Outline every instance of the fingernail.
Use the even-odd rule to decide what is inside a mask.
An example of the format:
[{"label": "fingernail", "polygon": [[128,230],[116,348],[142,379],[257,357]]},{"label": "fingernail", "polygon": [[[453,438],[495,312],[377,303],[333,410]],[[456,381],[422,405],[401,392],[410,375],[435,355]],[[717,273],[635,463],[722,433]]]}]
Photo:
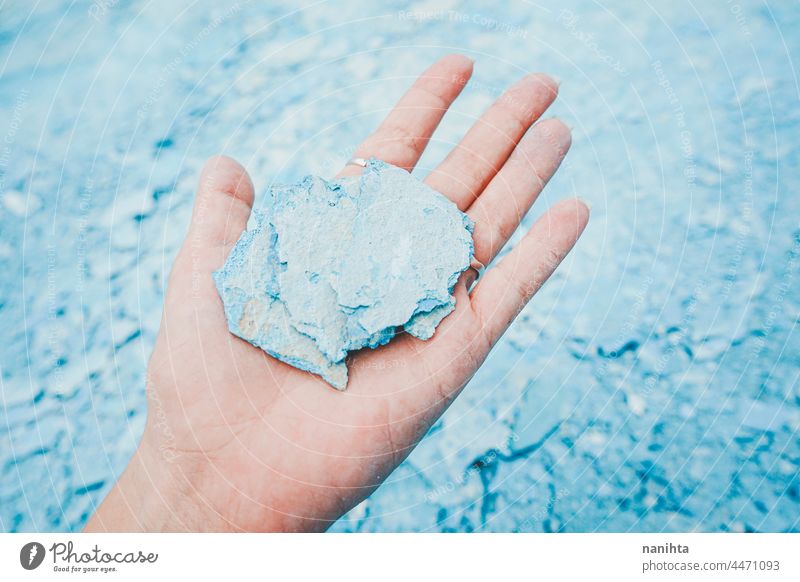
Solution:
[{"label": "fingernail", "polygon": [[472,269],[468,269],[464,274],[464,279],[466,288],[468,292],[472,289],[471,288],[477,279],[477,273]]},{"label": "fingernail", "polygon": [[586,199],[582,197],[577,197],[576,199],[581,202],[585,207],[586,205],[587,210],[591,212],[592,206],[591,202]]},{"label": "fingernail", "polygon": [[557,87],[561,87],[560,86],[562,82],[561,78],[558,77],[553,75],[549,75],[550,77],[555,83]]},{"label": "fingernail", "polygon": [[474,58],[470,57],[470,56],[459,53],[452,53],[452,54],[448,56],[465,59],[467,60],[472,64],[476,63],[475,62]]},{"label": "fingernail", "polygon": [[541,119],[544,121],[556,121],[563,125],[567,127],[571,134],[575,126],[572,124],[567,122],[561,118],[555,115]]}]

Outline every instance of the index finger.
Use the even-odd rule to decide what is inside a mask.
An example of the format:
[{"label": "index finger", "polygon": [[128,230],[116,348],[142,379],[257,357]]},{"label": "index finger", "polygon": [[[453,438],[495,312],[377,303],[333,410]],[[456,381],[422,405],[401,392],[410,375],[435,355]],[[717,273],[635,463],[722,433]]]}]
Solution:
[{"label": "index finger", "polygon": [[[460,93],[472,74],[473,61],[465,56],[456,54],[443,57],[424,72],[398,102],[376,131],[371,135],[355,150],[354,157],[366,158],[374,157],[409,171],[413,169],[423,152],[429,140],[448,108]],[[358,166],[347,166],[338,175],[343,176],[358,174],[361,170]]]}]

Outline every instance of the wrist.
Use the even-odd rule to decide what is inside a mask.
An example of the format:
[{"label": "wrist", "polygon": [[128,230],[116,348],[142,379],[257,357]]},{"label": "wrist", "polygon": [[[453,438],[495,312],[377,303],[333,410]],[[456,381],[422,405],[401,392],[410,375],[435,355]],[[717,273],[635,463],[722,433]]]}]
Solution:
[{"label": "wrist", "polygon": [[210,510],[197,502],[197,492],[169,454],[152,447],[146,433],[124,472],[85,527],[85,532],[160,532],[183,531],[219,531],[226,529],[209,517]]}]

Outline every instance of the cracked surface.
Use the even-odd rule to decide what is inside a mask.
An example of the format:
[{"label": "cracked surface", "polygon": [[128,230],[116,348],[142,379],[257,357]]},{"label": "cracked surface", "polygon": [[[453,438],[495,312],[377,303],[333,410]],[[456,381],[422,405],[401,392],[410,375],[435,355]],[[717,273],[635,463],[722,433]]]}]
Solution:
[{"label": "cracked surface", "polygon": [[[522,2],[485,4],[455,0],[448,5],[461,18],[403,18],[374,2],[316,3],[306,10],[289,1],[235,3],[236,11],[202,0],[187,12],[180,3],[115,3],[98,21],[87,16],[86,4],[54,3],[27,21],[31,3],[6,3],[0,21],[3,80],[0,84],[0,163],[0,395],[0,528],[4,531],[78,530],[124,468],[146,420],[145,369],[159,325],[166,278],[185,233],[200,169],[210,153],[227,153],[243,162],[260,188],[309,173],[333,176],[416,75],[442,54],[428,39],[477,58],[475,74],[430,143],[416,175],[428,173],[501,90],[528,72],[547,71],[561,77],[560,97],[551,112],[574,126],[572,150],[522,228],[556,199],[580,194],[594,203],[590,225],[570,257],[508,331],[477,375],[418,447],[380,489],[332,528],[336,531],[786,531],[800,528],[800,340],[799,336],[800,196],[796,59],[800,52],[800,15],[794,3],[746,1],[710,2],[631,3],[566,0],[550,11]],[[517,27],[524,37],[471,22],[476,13]],[[680,105],[692,150],[688,158],[674,112]]]}]

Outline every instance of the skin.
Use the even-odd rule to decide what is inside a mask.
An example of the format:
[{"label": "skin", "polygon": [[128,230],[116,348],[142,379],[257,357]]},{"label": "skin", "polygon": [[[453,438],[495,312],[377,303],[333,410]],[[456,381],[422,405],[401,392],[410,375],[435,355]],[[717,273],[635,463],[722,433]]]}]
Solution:
[{"label": "skin", "polygon": [[[349,363],[350,377],[347,392],[337,392],[317,377],[285,365],[230,333],[210,273],[221,266],[246,225],[254,199],[254,187],[244,168],[228,157],[211,158],[202,172],[189,232],[171,272],[159,335],[148,367],[149,417],[141,442],[127,469],[87,525],[86,531],[321,531],[369,495],[401,463],[468,382],[505,330],[571,249],[587,223],[590,209],[579,199],[561,201],[540,218],[520,242],[467,293],[476,274],[469,269],[455,288],[456,310],[444,320],[431,340],[424,342],[404,334],[379,349],[356,352]],[[491,106],[425,182],[451,199],[476,222],[474,235],[477,260],[487,265],[506,242],[559,165],[570,145],[570,131],[560,120],[538,120],[557,95],[558,85],[552,78],[540,74],[523,77]],[[473,72],[473,61],[458,54],[437,61],[416,81],[377,130],[354,153],[359,157],[373,156],[410,170],[414,167],[436,127]],[[360,168],[348,166],[341,175],[358,173]]]}]

